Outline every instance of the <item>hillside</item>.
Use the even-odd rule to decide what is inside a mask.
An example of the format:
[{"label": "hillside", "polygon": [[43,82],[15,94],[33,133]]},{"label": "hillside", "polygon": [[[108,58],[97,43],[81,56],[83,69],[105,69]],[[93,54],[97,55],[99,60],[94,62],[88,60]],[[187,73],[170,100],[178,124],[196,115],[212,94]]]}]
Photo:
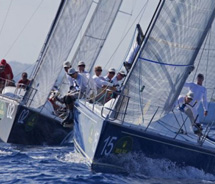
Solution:
[{"label": "hillside", "polygon": [[27,72],[30,77],[30,75],[34,65],[30,64],[27,64],[16,61],[9,61],[10,66],[11,65],[13,72],[14,76],[14,80],[17,82],[21,77],[22,72]]}]

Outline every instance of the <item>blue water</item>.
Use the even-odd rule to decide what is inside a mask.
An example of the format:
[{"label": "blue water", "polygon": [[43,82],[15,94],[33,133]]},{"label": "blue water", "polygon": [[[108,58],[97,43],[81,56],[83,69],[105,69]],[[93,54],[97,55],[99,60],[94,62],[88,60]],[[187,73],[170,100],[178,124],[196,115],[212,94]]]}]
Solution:
[{"label": "blue water", "polygon": [[[44,146],[40,147],[36,146],[23,146],[7,144],[0,142],[0,183],[28,183],[38,184],[53,183],[57,184],[64,183],[80,184],[84,183],[113,184],[129,183],[136,184],[166,184],[175,183],[179,184],[184,183],[190,184],[205,183],[215,183],[215,176],[210,174],[205,174],[204,172],[191,167],[182,168],[178,168],[172,163],[165,160],[154,160],[138,155],[130,155],[124,158],[124,162],[127,162],[127,169],[130,169],[130,174],[128,175],[97,173],[92,172],[87,165],[87,161],[81,154],[74,152],[74,144],[60,147],[52,147]],[[131,157],[136,157],[137,162],[131,161]]]}]

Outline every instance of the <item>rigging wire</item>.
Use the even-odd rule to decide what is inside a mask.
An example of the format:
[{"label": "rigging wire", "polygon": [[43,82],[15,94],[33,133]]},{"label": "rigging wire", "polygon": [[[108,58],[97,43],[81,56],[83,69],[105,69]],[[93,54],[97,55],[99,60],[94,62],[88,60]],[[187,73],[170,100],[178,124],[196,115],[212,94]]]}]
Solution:
[{"label": "rigging wire", "polygon": [[208,35],[210,34],[207,34],[203,48],[200,56],[199,61],[196,68],[193,78],[192,82],[194,82],[194,81],[196,77],[197,72],[201,62],[204,50],[205,50],[206,44],[209,36]]},{"label": "rigging wire", "polygon": [[28,25],[32,19],[39,9],[42,4],[44,0],[41,0],[40,4],[39,4],[35,10],[26,23],[20,32],[17,37],[14,41],[10,47],[7,51],[5,55],[3,56],[6,57],[14,46],[17,41],[20,37],[22,33],[23,33],[25,29]]},{"label": "rigging wire", "polygon": [[[210,49],[208,49],[207,53],[207,57],[206,70],[205,83],[205,87],[207,83],[207,76],[209,64],[209,63]],[[208,42],[208,48],[210,48],[211,44],[210,46],[211,42],[211,29],[208,34],[209,34],[208,38],[209,36],[209,42],[208,40],[209,44]]]},{"label": "rigging wire", "polygon": [[10,10],[13,0],[11,0],[6,13],[3,23],[0,30],[0,36],[1,38],[1,34],[5,24]]},{"label": "rigging wire", "polygon": [[[148,4],[149,0],[147,0],[143,7],[142,7],[140,11],[129,28],[128,29],[127,31],[120,41],[112,55],[110,57],[108,61],[104,67],[105,69],[107,66],[107,65],[112,59],[121,45],[123,40],[125,39],[131,29],[132,27],[133,29],[133,25],[137,22],[136,21],[141,14],[142,17],[144,13]],[[141,16],[140,19],[142,18]]]}]

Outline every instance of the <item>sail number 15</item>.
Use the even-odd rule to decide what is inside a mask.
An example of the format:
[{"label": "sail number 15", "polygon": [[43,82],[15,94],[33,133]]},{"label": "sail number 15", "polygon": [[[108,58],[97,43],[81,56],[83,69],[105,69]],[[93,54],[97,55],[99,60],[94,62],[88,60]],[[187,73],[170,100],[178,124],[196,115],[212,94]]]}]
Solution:
[{"label": "sail number 15", "polygon": [[105,143],[101,153],[101,155],[105,154],[103,155],[108,156],[110,154],[114,147],[114,143],[117,139],[117,137],[112,136],[114,137],[112,137],[111,136],[107,137],[104,141],[104,143]]}]

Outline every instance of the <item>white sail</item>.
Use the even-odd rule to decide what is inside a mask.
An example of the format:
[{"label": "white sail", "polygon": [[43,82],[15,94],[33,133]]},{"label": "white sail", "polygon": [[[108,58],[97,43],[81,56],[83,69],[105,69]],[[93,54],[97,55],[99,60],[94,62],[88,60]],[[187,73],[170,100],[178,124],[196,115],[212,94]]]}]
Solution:
[{"label": "white sail", "polygon": [[[84,35],[75,53],[71,62],[73,68],[77,68],[78,62],[80,61],[84,61],[86,65],[86,71],[90,71],[93,67],[96,60],[105,42],[111,28],[119,9],[122,2],[122,0],[100,0],[96,8]],[[68,87],[67,78],[65,77],[62,84],[61,89],[62,94],[66,91],[68,91]]]},{"label": "white sail", "polygon": [[143,49],[138,58],[134,66],[131,74],[126,84],[124,92],[131,97],[125,119],[126,121],[138,124],[144,121],[148,123],[151,119],[156,120],[160,118],[164,113],[170,111],[181,90],[195,59],[214,17],[215,7],[215,0],[185,0],[165,0],[167,1],[162,1],[160,10],[157,15],[159,15],[154,24],[144,44]]},{"label": "white sail", "polygon": [[92,4],[92,0],[63,0],[60,6],[61,10],[58,14],[58,18],[55,21],[54,27],[52,32],[45,47],[40,60],[40,64],[37,69],[35,77],[31,86],[37,90],[37,92],[31,104],[32,107],[37,108],[45,103],[50,92],[62,68],[62,64],[67,58],[74,44],[78,34],[86,18]]}]

